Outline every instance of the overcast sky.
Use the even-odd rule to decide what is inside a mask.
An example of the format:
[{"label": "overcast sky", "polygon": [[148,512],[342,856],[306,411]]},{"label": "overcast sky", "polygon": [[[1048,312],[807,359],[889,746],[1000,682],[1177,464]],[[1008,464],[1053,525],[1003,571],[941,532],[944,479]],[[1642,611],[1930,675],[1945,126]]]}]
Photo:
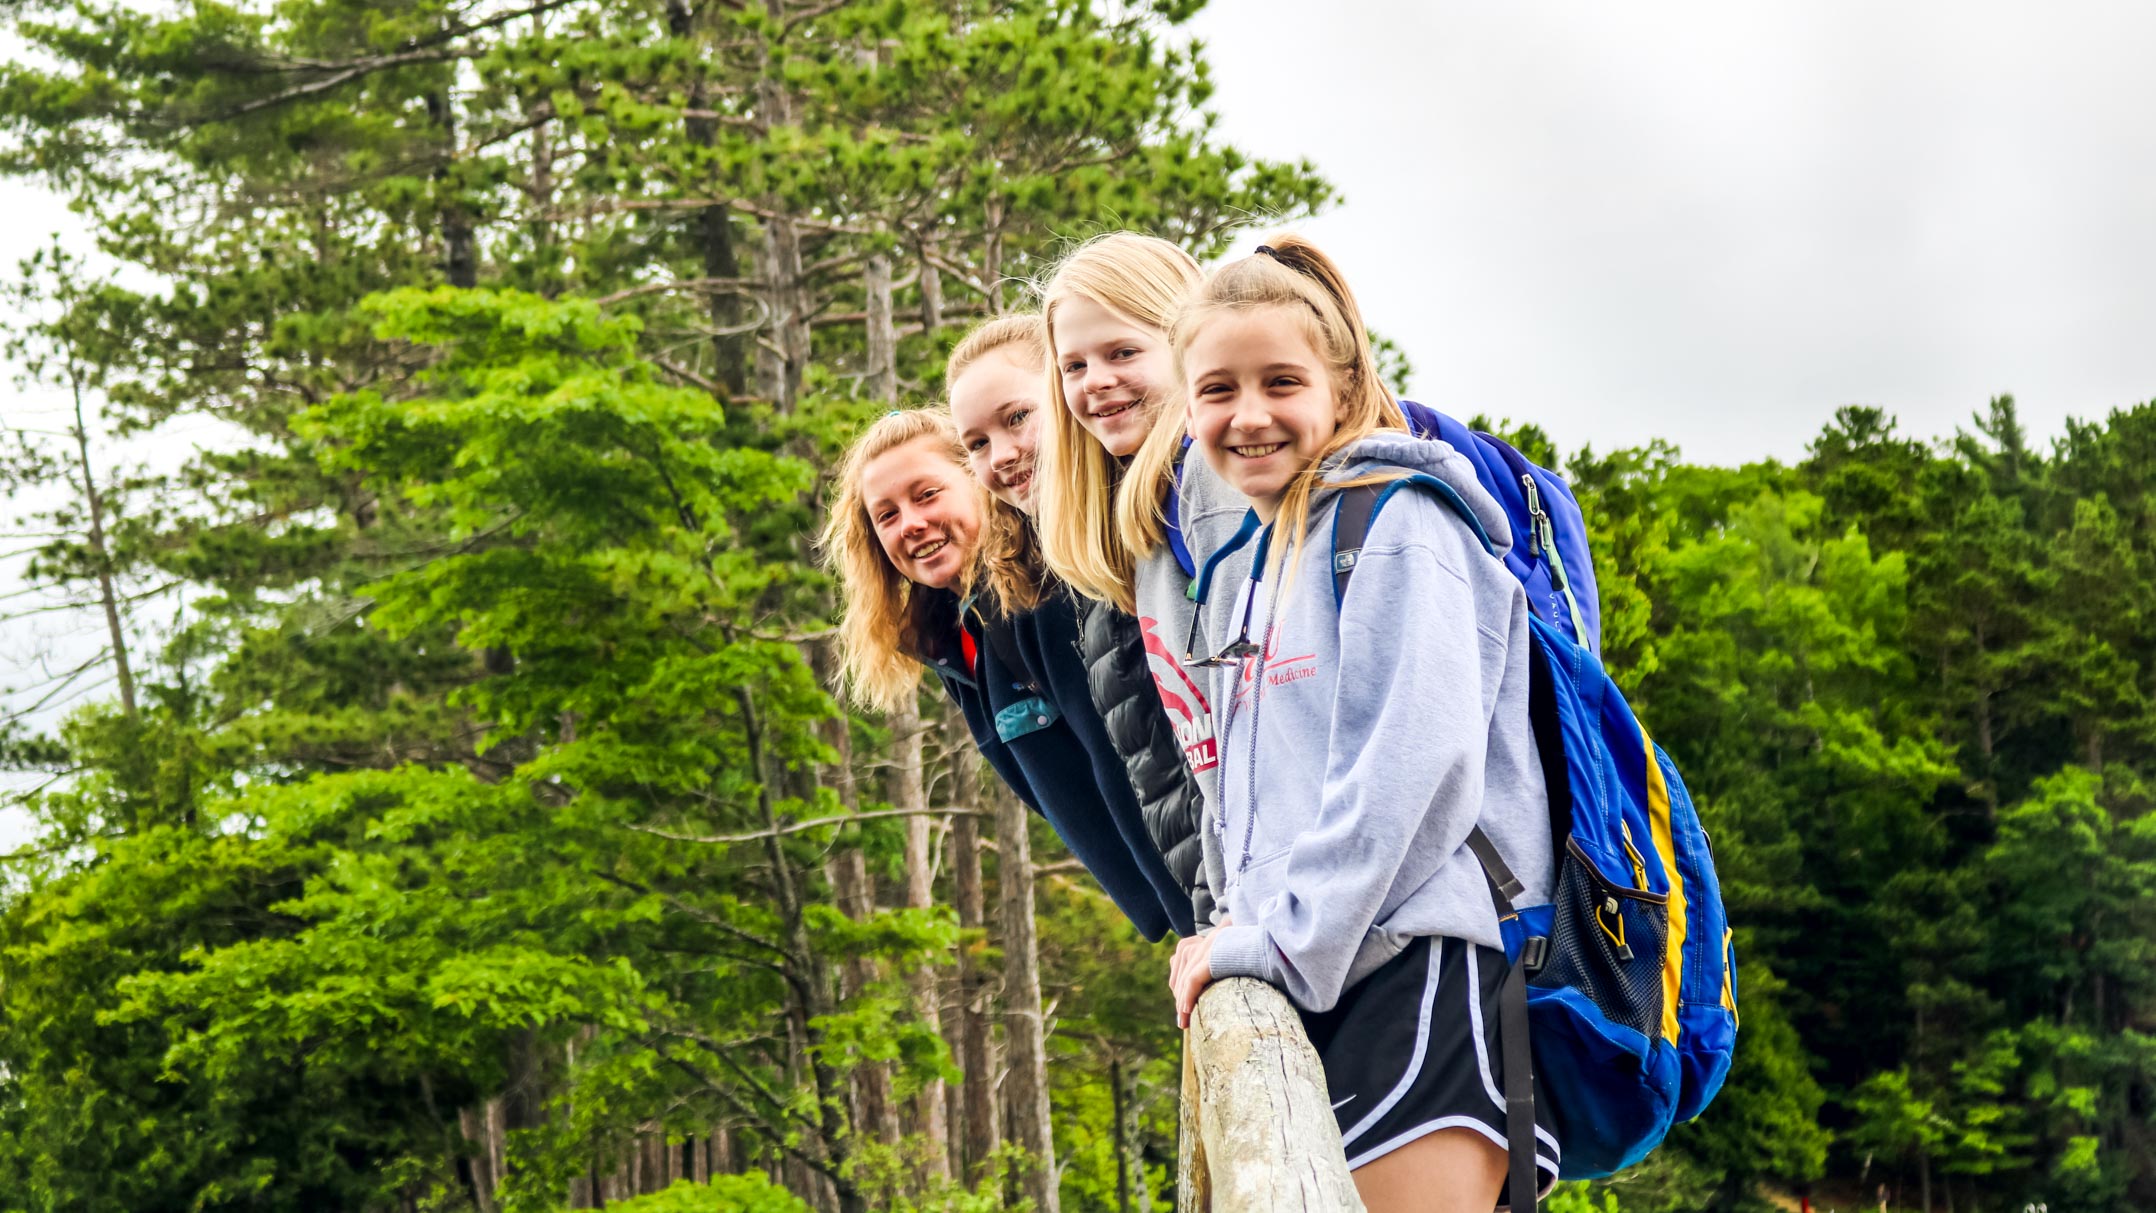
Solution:
[{"label": "overcast sky", "polygon": [[[1671,439],[1697,461],[1795,458],[1839,404],[1881,404],[1919,436],[1947,435],[1996,393],[2013,392],[2039,439],[2057,435],[2066,416],[2095,417],[2156,395],[2156,4],[2114,3],[1466,3],[1431,0],[1218,0],[1193,26],[1209,46],[1224,137],[1261,156],[1311,159],[1344,192],[1344,205],[1302,229],[1340,258],[1374,325],[1411,353],[1416,398],[1463,415],[1479,411],[1542,424],[1566,449]],[[0,182],[0,273],[57,231],[80,231],[63,207],[19,184]],[[8,421],[64,403],[0,385]],[[50,639],[9,623],[0,658]],[[49,620],[40,628],[83,628],[70,644],[95,646],[94,621]],[[0,816],[0,849],[13,844],[21,826]]]},{"label": "overcast sky", "polygon": [[1260,155],[1311,158],[1346,195],[1345,205],[1303,229],[1340,257],[1373,325],[1405,346],[1415,363],[1414,395],[1449,411],[1539,421],[1566,447],[1673,439],[1695,460],[1794,459],[1839,404],[1880,404],[1925,437],[1950,433],[1996,393],[2014,393],[2038,435],[2156,396],[2156,5],[2116,3],[1476,3],[1363,0],[1322,9],[1283,0],[1218,0],[1195,24],[1209,46],[1225,135]]}]

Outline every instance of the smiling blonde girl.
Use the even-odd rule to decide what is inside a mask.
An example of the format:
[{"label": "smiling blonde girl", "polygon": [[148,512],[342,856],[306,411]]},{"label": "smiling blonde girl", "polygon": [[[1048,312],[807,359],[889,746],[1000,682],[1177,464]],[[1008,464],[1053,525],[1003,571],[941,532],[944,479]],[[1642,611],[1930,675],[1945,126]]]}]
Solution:
[{"label": "smiling blonde girl", "polygon": [[1121,542],[1116,525],[1117,498],[1134,455],[1162,428],[1179,451],[1181,400],[1173,382],[1165,325],[1201,273],[1193,257],[1168,241],[1121,231],[1094,239],[1076,249],[1059,265],[1042,290],[1044,341],[1052,360],[1036,470],[1035,502],[1044,558],[1050,571],[1084,599],[1078,610],[1079,640],[1093,698],[1140,799],[1147,828],[1191,901],[1199,924],[1211,921],[1214,909],[1198,823],[1203,815],[1203,787],[1214,762],[1210,709],[1199,686],[1174,661],[1171,639],[1191,610],[1182,595],[1189,577],[1166,548],[1140,555]]},{"label": "smiling blonde girl", "polygon": [[[1025,606],[1042,595],[1037,561],[1026,563],[1027,544],[1010,540],[1009,529],[1027,527],[1023,514],[986,494],[971,476],[949,413],[939,408],[891,412],[862,431],[842,462],[821,546],[842,587],[840,647],[844,680],[857,702],[889,711],[917,693],[922,669],[934,672],[963,716],[976,746],[1007,785],[1046,819],[1137,929],[1149,939],[1191,928],[1190,909],[1143,828],[1136,799],[1085,691],[1072,639],[1061,642],[1071,655],[1059,665],[1041,660],[1038,630],[1057,615]],[[1002,567],[989,566],[982,555],[991,549],[1018,554]],[[1066,632],[1074,632],[1067,600],[1060,609]],[[1059,676],[1052,686],[1036,671],[1046,666]]]},{"label": "smiling blonde girl", "polygon": [[[1177,317],[1171,336],[1196,452],[1250,504],[1249,574],[1198,583],[1217,654],[1207,659],[1222,757],[1212,822],[1225,860],[1221,894],[1233,923],[1179,945],[1170,980],[1182,1016],[1212,979],[1244,975],[1279,986],[1296,1006],[1323,1061],[1349,1164],[1368,1208],[1482,1213],[1498,1202],[1507,1164],[1497,993],[1507,968],[1489,885],[1467,839],[1478,826],[1526,885],[1520,904],[1547,900],[1552,846],[1544,779],[1528,720],[1529,619],[1523,588],[1439,494],[1456,494],[1503,550],[1511,531],[1463,457],[1442,441],[1410,437],[1378,374],[1356,304],[1333,262],[1304,241],[1283,236],[1213,274]],[[1333,521],[1347,487],[1400,481],[1353,556],[1353,584],[1334,580]],[[1557,1144],[1539,1131],[1538,1169],[1553,1182]]]},{"label": "smiling blonde girl", "polygon": [[1048,360],[1039,315],[1021,312],[986,321],[967,334],[952,351],[946,363],[945,385],[958,438],[974,477],[999,501],[1030,514]]}]

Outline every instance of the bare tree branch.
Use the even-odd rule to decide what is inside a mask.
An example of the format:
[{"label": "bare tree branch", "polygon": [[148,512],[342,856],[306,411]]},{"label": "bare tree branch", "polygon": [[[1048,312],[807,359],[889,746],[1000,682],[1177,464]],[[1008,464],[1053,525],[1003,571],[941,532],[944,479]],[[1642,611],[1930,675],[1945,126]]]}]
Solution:
[{"label": "bare tree branch", "polygon": [[882,810],[851,814],[842,814],[789,823],[765,830],[730,835],[698,836],[679,834],[652,827],[632,824],[626,828],[673,841],[714,845],[725,845],[773,838],[819,828],[845,825],[866,820],[914,816],[947,817],[968,816],[981,817],[990,815],[980,810],[954,807]]},{"label": "bare tree branch", "polygon": [[475,49],[458,51],[437,50],[388,56],[366,61],[317,80],[242,104],[216,116],[217,120],[230,120],[336,89],[342,85],[388,67],[430,62],[439,62],[480,57],[483,52]]},{"label": "bare tree branch", "polygon": [[763,284],[753,278],[700,278],[676,279],[629,288],[592,300],[598,305],[605,306],[643,295],[675,291],[698,290],[732,290],[744,293]]}]

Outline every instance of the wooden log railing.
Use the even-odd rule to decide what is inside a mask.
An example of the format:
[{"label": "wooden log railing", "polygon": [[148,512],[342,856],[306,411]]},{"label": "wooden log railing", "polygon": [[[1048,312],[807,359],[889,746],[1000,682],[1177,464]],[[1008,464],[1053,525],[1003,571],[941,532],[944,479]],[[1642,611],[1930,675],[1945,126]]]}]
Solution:
[{"label": "wooden log railing", "polygon": [[1178,1213],[1362,1213],[1364,1207],[1349,1176],[1320,1061],[1290,1003],[1272,986],[1246,978],[1230,978],[1211,984],[1198,1001],[1185,1037],[1178,1181]]}]

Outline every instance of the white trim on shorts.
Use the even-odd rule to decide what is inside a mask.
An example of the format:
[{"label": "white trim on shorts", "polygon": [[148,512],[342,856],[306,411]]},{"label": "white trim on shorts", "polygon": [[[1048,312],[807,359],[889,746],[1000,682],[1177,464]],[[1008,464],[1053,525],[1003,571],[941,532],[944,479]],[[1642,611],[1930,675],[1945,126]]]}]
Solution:
[{"label": "white trim on shorts", "polygon": [[[1424,990],[1420,1008],[1415,1047],[1405,1071],[1386,1098],[1341,1137],[1344,1148],[1371,1128],[1398,1103],[1411,1088],[1426,1058],[1436,994],[1440,983],[1443,937],[1432,937],[1432,945],[1429,949]],[[1470,997],[1471,1003],[1479,1003],[1479,997]]]},{"label": "white trim on shorts", "polygon": [[[1508,1148],[1504,1137],[1476,1118],[1471,1116],[1449,1116],[1434,1120],[1405,1131],[1384,1142],[1349,1159],[1347,1165],[1351,1172],[1411,1143],[1440,1130],[1459,1128],[1473,1129],[1502,1150]],[[1558,1163],[1538,1150],[1536,1156],[1537,1172],[1546,1175],[1537,1198],[1546,1196],[1554,1189],[1558,1174]]]},{"label": "white trim on shorts", "polygon": [[[1469,1005],[1472,1038],[1483,1087],[1502,1121],[1506,1113],[1506,1103],[1495,1082],[1487,1048],[1479,994],[1480,988],[1477,949],[1469,947],[1465,957],[1469,987],[1476,992]],[[1559,1143],[1549,1131],[1537,1122],[1535,1129],[1538,1141],[1546,1145],[1553,1157],[1560,1153]],[[1542,1153],[1538,1150],[1538,1162]]]}]

